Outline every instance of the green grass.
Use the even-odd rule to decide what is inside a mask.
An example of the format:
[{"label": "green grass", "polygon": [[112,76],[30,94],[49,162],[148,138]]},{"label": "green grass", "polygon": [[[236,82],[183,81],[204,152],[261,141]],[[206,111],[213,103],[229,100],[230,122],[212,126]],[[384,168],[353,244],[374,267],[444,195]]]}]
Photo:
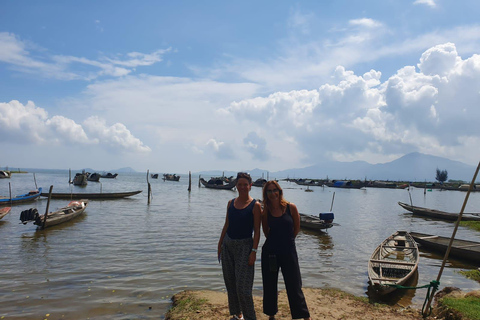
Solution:
[{"label": "green grass", "polygon": [[460,224],[462,226],[464,226],[477,231],[480,231],[480,221],[461,221]]},{"label": "green grass", "polygon": [[465,317],[472,320],[480,320],[480,299],[472,297],[459,298],[446,297],[442,299],[442,304],[461,313]]},{"label": "green grass", "polygon": [[459,273],[465,276],[470,279],[480,282],[480,271],[478,270],[461,270],[463,271],[459,271]]}]

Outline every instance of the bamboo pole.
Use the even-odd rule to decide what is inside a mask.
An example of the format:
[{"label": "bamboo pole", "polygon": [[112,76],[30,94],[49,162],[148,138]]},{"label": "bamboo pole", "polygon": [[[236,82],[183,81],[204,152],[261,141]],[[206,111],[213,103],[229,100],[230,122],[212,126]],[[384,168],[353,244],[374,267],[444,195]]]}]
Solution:
[{"label": "bamboo pole", "polygon": [[[452,246],[456,233],[467,203],[469,196],[474,185],[480,168],[480,161],[471,182],[464,201],[453,231],[448,247],[445,253],[444,260],[443,258],[442,264],[437,277],[437,282],[439,282],[442,274]],[[428,301],[425,310],[429,310],[435,293],[433,289]],[[422,316],[426,317],[427,315],[425,314]]]},{"label": "bamboo pole", "polygon": [[36,190],[38,190],[36,179],[35,173],[33,173],[34,181]]},{"label": "bamboo pole", "polygon": [[147,180],[148,189],[147,200],[147,204],[150,204],[151,200],[151,186],[149,180],[149,170],[147,170],[147,178],[146,176]]},{"label": "bamboo pole", "polygon": [[12,195],[11,187],[11,184],[9,181],[9,190],[10,202],[10,206],[14,205],[13,204]]},{"label": "bamboo pole", "polygon": [[190,193],[191,189],[191,171],[189,171],[189,179],[188,190]]},{"label": "bamboo pole", "polygon": [[47,218],[48,214],[49,207],[50,203],[51,197],[53,186],[52,184],[49,189],[49,193],[46,209],[44,216],[44,220],[42,226],[42,228],[45,228]]}]

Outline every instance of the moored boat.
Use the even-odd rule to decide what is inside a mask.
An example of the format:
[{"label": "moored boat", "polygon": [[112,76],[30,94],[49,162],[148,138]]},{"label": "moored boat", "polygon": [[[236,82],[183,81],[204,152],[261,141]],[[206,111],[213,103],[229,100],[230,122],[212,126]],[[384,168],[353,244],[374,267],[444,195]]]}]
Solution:
[{"label": "moored boat", "polygon": [[159,174],[151,174],[151,178],[154,179],[158,179]]},{"label": "moored boat", "polygon": [[118,175],[118,173],[113,174],[109,172],[110,173],[105,173],[101,174],[101,178],[108,178],[113,179],[117,177]]},{"label": "moored boat", "polygon": [[[123,192],[105,193],[51,193],[51,199],[78,199],[99,200],[108,200],[124,198],[138,194],[142,192],[140,189],[136,191]],[[48,197],[50,193],[42,193],[41,196]]]},{"label": "moored boat", "polygon": [[[453,221],[458,220],[459,213],[451,213],[438,210],[415,206],[407,204],[402,202],[397,202],[401,207],[411,212],[415,215],[444,220]],[[462,213],[462,221],[480,221],[480,213]]]},{"label": "moored boat", "polygon": [[259,178],[253,182],[252,185],[253,186],[259,187],[263,187],[267,181],[267,180],[263,178]]},{"label": "moored boat", "polygon": [[9,171],[4,170],[0,170],[0,179],[9,178],[11,178],[11,172]]},{"label": "moored boat", "polygon": [[358,189],[364,188],[365,187],[365,183],[361,182],[355,182],[348,180],[350,181],[334,181],[326,183],[325,184],[326,186],[336,188]]},{"label": "moored boat", "polygon": [[76,173],[76,174],[72,181],[72,184],[78,186],[86,186],[88,181],[87,174],[84,172],[80,173]]},{"label": "moored boat", "polygon": [[163,180],[166,181],[179,181],[180,177],[175,174],[163,174]]},{"label": "moored boat", "polygon": [[391,292],[396,289],[395,285],[403,285],[414,273],[418,269],[419,256],[417,244],[411,235],[405,231],[397,231],[382,242],[374,251],[368,263],[368,275],[370,284],[376,293],[383,295]]},{"label": "moored boat", "polygon": [[88,173],[87,176],[87,180],[90,181],[95,182],[99,182],[101,175],[99,173],[95,172],[93,173]]},{"label": "moored boat", "polygon": [[53,212],[48,213],[45,220],[45,214],[41,216],[36,208],[29,209],[21,212],[20,219],[23,224],[25,224],[31,221],[40,228],[42,229],[63,223],[71,220],[78,216],[84,212],[88,204],[88,200],[83,199],[79,200],[72,201],[65,207],[59,209]]},{"label": "moored boat", "polygon": [[4,208],[0,208],[0,219],[1,219],[10,212],[11,208],[12,207],[2,207]]},{"label": "moored boat", "polygon": [[333,212],[330,212],[326,213],[321,213],[317,216],[300,213],[300,227],[303,228],[312,230],[317,231],[322,231],[320,230],[331,228],[333,225],[334,216]]},{"label": "moored boat", "polygon": [[208,181],[208,183],[205,179],[201,178],[200,179],[201,184],[207,188],[217,189],[226,190],[230,190],[234,188],[236,184],[236,180],[234,179],[233,179],[229,182],[225,184],[223,180],[221,179],[213,178]]},{"label": "moored boat", "polygon": [[[480,242],[468,241],[469,240],[453,239],[452,246],[448,257],[453,257],[458,259],[465,260],[476,263],[477,265],[480,264]],[[416,242],[421,245],[422,248],[429,249],[444,255],[447,249],[450,242],[450,238],[441,236],[427,234],[415,232],[410,232],[411,235]]]},{"label": "moored boat", "polygon": [[12,205],[24,203],[36,200],[41,195],[42,189],[43,188],[38,188],[38,190],[31,191],[25,194],[20,195],[12,197],[13,198],[7,197],[0,197],[0,206],[8,205],[12,204]]}]

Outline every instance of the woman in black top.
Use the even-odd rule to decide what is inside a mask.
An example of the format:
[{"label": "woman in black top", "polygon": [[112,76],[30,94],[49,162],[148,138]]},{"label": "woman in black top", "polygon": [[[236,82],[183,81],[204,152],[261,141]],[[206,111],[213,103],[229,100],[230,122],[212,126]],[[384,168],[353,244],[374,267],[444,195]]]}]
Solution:
[{"label": "woman in black top", "polygon": [[283,197],[283,191],[280,186],[276,181],[269,181],[264,185],[263,192],[263,203],[264,207],[262,217],[262,226],[264,234],[267,238],[262,248],[262,255],[261,259],[263,286],[264,295],[263,300],[263,312],[269,316],[269,319],[275,319],[275,315],[278,311],[278,272],[281,268],[284,280],[288,298],[292,319],[300,319],[311,320],[302,289],[302,284],[300,271],[295,243],[295,239],[300,229],[300,218],[297,207],[292,203],[287,202]]},{"label": "woman in black top", "polygon": [[228,296],[229,310],[234,319],[256,320],[256,316],[253,301],[252,291],[254,275],[254,265],[256,258],[257,249],[260,238],[261,210],[261,205],[249,195],[252,184],[252,180],[249,174],[240,172],[237,176],[236,182],[236,186],[239,196],[228,202],[225,223],[218,244],[218,256],[222,263],[222,269]]}]

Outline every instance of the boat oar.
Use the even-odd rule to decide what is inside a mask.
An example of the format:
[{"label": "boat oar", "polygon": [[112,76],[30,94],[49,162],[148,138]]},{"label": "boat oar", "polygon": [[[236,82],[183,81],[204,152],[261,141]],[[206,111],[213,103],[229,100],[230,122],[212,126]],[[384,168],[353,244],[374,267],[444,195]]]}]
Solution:
[{"label": "boat oar", "polygon": [[49,206],[51,198],[52,193],[53,185],[51,185],[49,190],[49,194],[47,203],[46,210],[44,217],[44,219],[43,223],[42,228],[45,228],[47,218],[48,214]]},{"label": "boat oar", "polygon": [[[476,170],[472,180],[470,184],[463,204],[457,220],[448,246],[440,269],[437,278],[437,283],[439,283],[442,274],[452,246],[455,236],[467,203],[469,196],[471,192],[474,187],[477,176],[480,169],[480,161]],[[424,317],[429,316],[426,313],[429,309],[435,293],[435,290],[432,290],[432,292],[428,299],[428,302],[426,306],[425,310],[423,314]]]}]

